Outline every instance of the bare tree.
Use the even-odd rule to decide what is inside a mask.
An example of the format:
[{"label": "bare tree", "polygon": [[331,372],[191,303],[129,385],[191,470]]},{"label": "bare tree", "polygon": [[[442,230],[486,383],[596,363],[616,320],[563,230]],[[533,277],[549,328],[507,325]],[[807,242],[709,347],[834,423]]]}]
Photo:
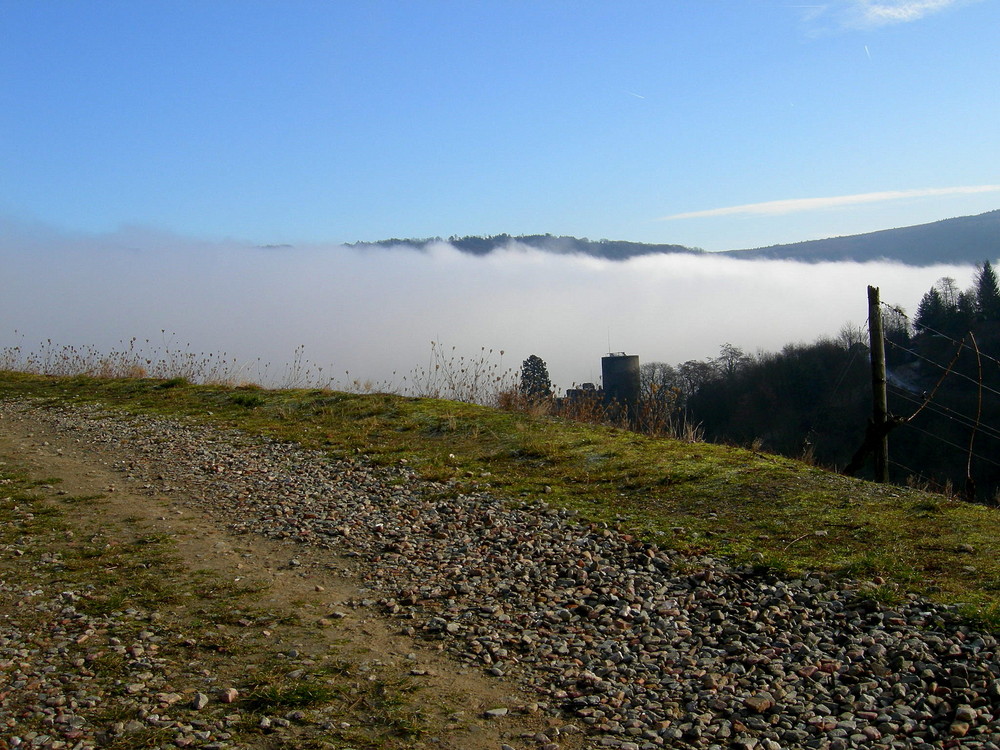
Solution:
[{"label": "bare tree", "polygon": [[730,343],[725,343],[721,347],[719,356],[711,360],[712,364],[717,368],[720,373],[726,377],[731,377],[751,361],[751,358],[740,348]]},{"label": "bare tree", "polygon": [[662,401],[676,391],[678,380],[678,374],[674,367],[666,363],[653,361],[640,364],[640,399],[644,401]]}]

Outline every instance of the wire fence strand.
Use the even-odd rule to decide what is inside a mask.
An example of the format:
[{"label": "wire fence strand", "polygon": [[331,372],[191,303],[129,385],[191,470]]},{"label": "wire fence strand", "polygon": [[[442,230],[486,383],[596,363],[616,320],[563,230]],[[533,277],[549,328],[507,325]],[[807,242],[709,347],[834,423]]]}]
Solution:
[{"label": "wire fence strand", "polygon": [[[898,425],[908,427],[929,440],[956,450],[966,457],[965,465],[966,485],[974,494],[973,464],[984,464],[1000,468],[1000,461],[976,451],[977,436],[1000,441],[1000,429],[983,421],[984,407],[984,395],[989,394],[1000,397],[1000,391],[984,383],[984,362],[1000,364],[999,359],[981,351],[972,332],[962,339],[958,339],[923,324],[919,329],[952,344],[955,349],[950,361],[945,365],[906,345],[883,335],[884,344],[915,362],[926,365],[941,373],[931,391],[918,394],[892,383],[887,383],[887,388],[897,400],[914,405],[916,409],[906,418],[896,418]],[[966,414],[940,402],[939,391],[948,377],[974,385],[976,394],[972,414]],[[912,421],[925,411],[937,418],[968,432],[968,440],[965,446],[917,424]],[[976,378],[957,370],[956,366],[964,349],[968,349],[976,358]],[[925,477],[930,481],[936,481],[924,471],[916,471],[897,460],[890,460],[890,464],[914,476]],[[882,306],[901,316],[910,325],[915,325],[904,310],[881,302]]]}]

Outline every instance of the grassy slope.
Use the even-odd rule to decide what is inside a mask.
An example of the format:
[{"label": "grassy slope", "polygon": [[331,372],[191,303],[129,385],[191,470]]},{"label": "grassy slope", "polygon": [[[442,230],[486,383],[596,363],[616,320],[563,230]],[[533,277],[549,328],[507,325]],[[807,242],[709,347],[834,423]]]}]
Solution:
[{"label": "grassy slope", "polygon": [[273,391],[190,385],[182,381],[53,378],[0,372],[0,397],[39,397],[62,401],[87,401],[132,411],[184,417],[300,442],[344,457],[360,453],[387,464],[405,460],[428,478],[449,482],[449,492],[491,488],[514,498],[543,498],[550,504],[578,509],[586,518],[615,525],[659,545],[693,553],[708,552],[789,572],[811,570],[871,579],[880,584],[871,595],[891,599],[899,590],[911,590],[938,600],[963,603],[995,625],[1000,621],[1000,561],[997,536],[999,511],[917,491],[842,477],[796,461],[741,449],[647,437],[618,430],[500,411],[461,403],[383,395],[359,395],[320,391]]}]

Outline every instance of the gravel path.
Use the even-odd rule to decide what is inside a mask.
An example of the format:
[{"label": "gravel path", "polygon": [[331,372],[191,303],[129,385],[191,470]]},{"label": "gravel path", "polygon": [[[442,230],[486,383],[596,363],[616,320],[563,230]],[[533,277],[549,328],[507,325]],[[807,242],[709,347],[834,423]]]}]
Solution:
[{"label": "gravel path", "polygon": [[[609,529],[578,522],[571,514],[539,504],[519,504],[481,493],[449,498],[446,486],[419,481],[407,467],[375,468],[361,460],[341,462],[298,447],[151,418],[96,417],[89,409],[69,407],[32,412],[86,445],[115,457],[116,468],[158,494],[182,487],[197,503],[239,533],[289,539],[348,555],[376,593],[355,605],[376,609],[397,621],[400,630],[441,642],[458,661],[517,679],[544,709],[585,730],[593,746],[633,750],[662,747],[691,748],[1000,748],[1000,654],[995,636],[958,626],[948,610],[914,598],[889,608],[859,594],[859,587],[812,576],[785,580],[730,567],[713,557],[680,558]],[[6,402],[0,411],[13,415],[30,407]],[[539,737],[540,746],[558,747],[551,738]]]}]

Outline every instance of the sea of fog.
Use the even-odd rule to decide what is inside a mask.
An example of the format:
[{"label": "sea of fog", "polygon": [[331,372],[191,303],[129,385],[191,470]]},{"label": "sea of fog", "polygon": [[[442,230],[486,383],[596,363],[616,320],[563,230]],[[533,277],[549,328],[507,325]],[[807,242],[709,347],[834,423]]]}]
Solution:
[{"label": "sea of fog", "polygon": [[201,242],[153,232],[127,229],[101,237],[64,235],[44,228],[19,226],[0,241],[4,269],[0,322],[0,346],[32,349],[44,342],[112,350],[131,338],[195,352],[213,352],[239,362],[249,380],[267,377],[277,384],[298,350],[327,377],[345,385],[355,379],[391,384],[430,362],[432,341],[474,360],[484,347],[504,369],[516,370],[527,355],[536,354],[546,360],[553,383],[560,388],[600,380],[600,358],[611,350],[671,364],[716,356],[722,343],[731,343],[751,354],[837,334],[845,324],[865,325],[868,284],[880,287],[882,299],[913,313],[921,296],[942,276],[954,277],[962,289],[972,283],[972,266],[911,267],[894,263],[802,263],[783,261],[743,261],[710,255],[656,255],[620,262],[548,253],[515,245],[485,257],[468,256],[443,243],[422,251],[410,248],[362,249],[334,245],[263,248],[240,242]]}]

